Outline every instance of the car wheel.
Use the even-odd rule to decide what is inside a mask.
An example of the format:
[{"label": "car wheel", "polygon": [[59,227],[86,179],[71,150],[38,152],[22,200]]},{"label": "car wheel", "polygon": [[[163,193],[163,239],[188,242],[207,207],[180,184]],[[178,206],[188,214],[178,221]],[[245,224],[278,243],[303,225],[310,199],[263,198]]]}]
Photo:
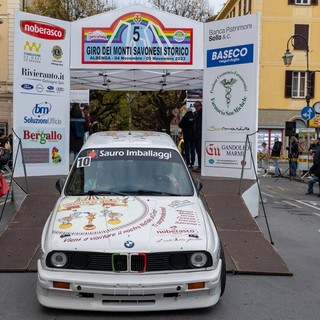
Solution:
[{"label": "car wheel", "polygon": [[221,283],[221,291],[220,296],[222,296],[225,290],[226,284],[226,264],[225,260],[224,249],[222,245],[222,244],[219,245],[221,246],[220,253],[220,258],[222,262],[221,277],[220,279]]}]

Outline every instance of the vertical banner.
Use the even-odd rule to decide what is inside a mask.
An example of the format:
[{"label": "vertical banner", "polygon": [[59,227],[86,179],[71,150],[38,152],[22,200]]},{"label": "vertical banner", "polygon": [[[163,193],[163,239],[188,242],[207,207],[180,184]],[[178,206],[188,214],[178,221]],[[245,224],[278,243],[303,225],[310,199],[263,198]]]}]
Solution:
[{"label": "vertical banner", "polygon": [[[233,177],[241,177],[242,166],[244,169],[244,178],[255,179],[254,169],[256,165],[256,144],[257,138],[255,133],[258,129],[259,49],[260,17],[258,13],[240,17],[206,23],[204,36],[205,56],[203,91],[203,129],[202,146],[203,150],[202,165],[202,174],[206,176]],[[245,153],[245,142],[248,134],[252,134],[250,140],[253,158],[250,153],[249,144]]]},{"label": "vertical banner", "polygon": [[18,139],[14,138],[14,152],[19,151],[14,174],[17,178],[24,175],[23,159],[28,176],[52,175],[67,174],[69,167],[69,147],[70,73],[69,68],[70,34],[70,23],[46,17],[26,13],[17,11],[15,15],[14,58],[13,126],[22,143],[22,148],[18,147]]}]

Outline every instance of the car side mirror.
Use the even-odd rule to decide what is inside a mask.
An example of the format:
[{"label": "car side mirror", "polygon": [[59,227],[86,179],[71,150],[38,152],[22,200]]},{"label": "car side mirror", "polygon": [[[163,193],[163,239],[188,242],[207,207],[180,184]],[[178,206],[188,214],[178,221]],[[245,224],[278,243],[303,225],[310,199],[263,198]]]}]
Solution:
[{"label": "car side mirror", "polygon": [[194,180],[195,186],[198,192],[200,192],[200,191],[202,188],[202,184],[200,180],[198,179],[196,179]]},{"label": "car side mirror", "polygon": [[61,195],[63,188],[66,181],[66,179],[62,178],[60,178],[56,183],[55,185],[57,190],[58,190]]}]

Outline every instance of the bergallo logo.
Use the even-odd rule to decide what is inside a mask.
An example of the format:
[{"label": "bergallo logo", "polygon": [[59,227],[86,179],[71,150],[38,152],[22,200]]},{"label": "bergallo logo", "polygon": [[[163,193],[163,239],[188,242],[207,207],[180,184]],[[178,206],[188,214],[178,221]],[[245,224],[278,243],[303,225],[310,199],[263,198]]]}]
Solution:
[{"label": "bergallo logo", "polygon": [[[212,94],[211,103],[214,109],[220,114],[224,116],[233,116],[238,113],[243,109],[246,104],[247,100],[247,93],[248,89],[245,81],[241,75],[236,71],[228,71],[218,75],[213,83],[210,92]],[[224,94],[222,97],[222,91]]]}]

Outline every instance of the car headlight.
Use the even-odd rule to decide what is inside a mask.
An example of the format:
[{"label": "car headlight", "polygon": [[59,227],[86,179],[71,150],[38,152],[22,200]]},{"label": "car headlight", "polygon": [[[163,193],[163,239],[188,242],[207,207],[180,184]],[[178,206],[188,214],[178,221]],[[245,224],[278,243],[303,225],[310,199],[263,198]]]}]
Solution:
[{"label": "car headlight", "polygon": [[68,260],[68,259],[67,255],[61,252],[55,252],[51,255],[50,259],[51,263],[54,267],[58,267],[59,268],[63,267],[67,264]]},{"label": "car headlight", "polygon": [[206,265],[208,259],[206,254],[202,252],[194,252],[190,257],[190,262],[193,267],[197,267],[198,268],[202,267]]}]

